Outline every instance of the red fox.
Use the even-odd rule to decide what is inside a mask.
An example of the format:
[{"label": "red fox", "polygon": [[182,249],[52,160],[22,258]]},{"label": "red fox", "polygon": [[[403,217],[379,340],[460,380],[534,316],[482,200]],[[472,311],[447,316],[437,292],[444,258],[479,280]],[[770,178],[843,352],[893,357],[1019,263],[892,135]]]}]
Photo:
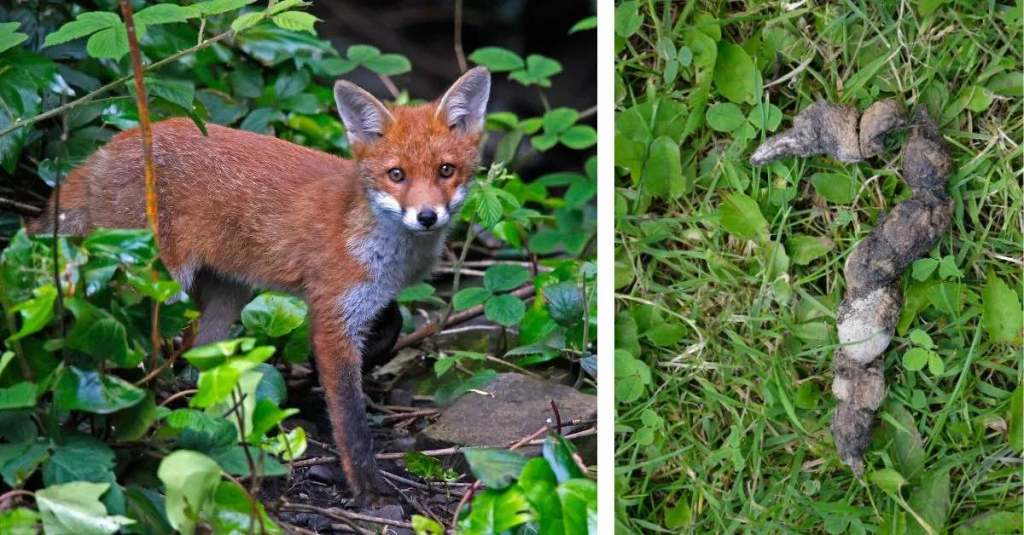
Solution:
[{"label": "red fox", "polygon": [[[197,345],[224,339],[249,298],[251,286],[287,291],[306,299],[311,313],[311,342],[343,471],[354,494],[369,498],[389,493],[377,469],[362,397],[361,352],[369,324],[403,287],[428,276],[442,249],[450,222],[462,204],[477,166],[490,85],[490,73],[480,66],[465,73],[436,101],[422,105],[389,107],[349,81],[337,81],[333,91],[354,159],[348,160],[267,136],[209,124],[207,137],[188,119],[171,119],[153,124],[161,259],[172,274],[202,306]],[[120,133],[70,174],[61,192],[59,222],[44,216],[29,224],[29,232],[51,232],[56,222],[61,233],[82,234],[94,228],[142,228],[146,226],[142,147],[138,130]]]}]

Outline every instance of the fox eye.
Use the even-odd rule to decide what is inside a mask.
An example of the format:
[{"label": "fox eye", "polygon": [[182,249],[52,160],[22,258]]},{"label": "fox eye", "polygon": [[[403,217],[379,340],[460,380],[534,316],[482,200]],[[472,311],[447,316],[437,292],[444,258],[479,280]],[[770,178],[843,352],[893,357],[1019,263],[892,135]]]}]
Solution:
[{"label": "fox eye", "polygon": [[404,171],[400,168],[394,167],[395,168],[390,168],[387,172],[388,177],[393,181],[397,183],[400,183],[404,181],[405,177]]},{"label": "fox eye", "polygon": [[452,165],[447,163],[443,163],[439,168],[439,175],[443,178],[449,178],[453,175],[455,171],[455,167]]}]

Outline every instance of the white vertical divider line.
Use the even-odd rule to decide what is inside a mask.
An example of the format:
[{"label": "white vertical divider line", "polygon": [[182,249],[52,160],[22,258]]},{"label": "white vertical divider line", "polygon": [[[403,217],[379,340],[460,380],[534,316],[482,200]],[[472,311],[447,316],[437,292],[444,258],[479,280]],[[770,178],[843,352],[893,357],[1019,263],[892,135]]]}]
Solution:
[{"label": "white vertical divider line", "polygon": [[598,218],[597,230],[598,272],[597,283],[598,329],[597,349],[598,361],[598,524],[600,534],[615,534],[615,477],[614,436],[615,432],[614,315],[614,88],[614,2],[610,0],[598,0],[596,4],[599,23],[597,29],[597,121],[598,141],[597,196]]}]

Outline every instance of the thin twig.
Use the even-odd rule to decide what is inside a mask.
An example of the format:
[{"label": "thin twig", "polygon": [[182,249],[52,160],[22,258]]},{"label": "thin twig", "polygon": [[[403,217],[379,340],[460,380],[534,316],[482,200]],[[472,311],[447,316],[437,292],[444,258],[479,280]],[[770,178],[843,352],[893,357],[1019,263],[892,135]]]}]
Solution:
[{"label": "thin twig", "polygon": [[0,197],[0,207],[5,208],[23,215],[31,217],[37,217],[44,211],[41,208],[14,200]]},{"label": "thin twig", "polygon": [[[467,321],[483,313],[484,309],[484,305],[478,305],[450,315],[441,322],[431,322],[423,325],[413,332],[400,338],[396,343],[394,350],[395,351],[411,346],[430,336],[436,334],[446,327]],[[533,283],[529,283],[510,293],[520,298],[524,298],[534,294],[535,290]]]},{"label": "thin twig", "polygon": [[322,508],[311,505],[294,503],[285,501],[282,505],[280,509],[300,512],[310,512],[338,520],[361,533],[373,533],[357,526],[353,522],[367,522],[401,528],[408,529],[413,529],[412,524],[408,522],[401,521],[360,513],[353,512],[338,508]]},{"label": "thin twig", "polygon": [[463,10],[463,0],[455,0],[454,7],[454,29],[453,33],[454,49],[455,54],[458,64],[461,73],[465,73],[468,67],[463,47],[462,38]]}]

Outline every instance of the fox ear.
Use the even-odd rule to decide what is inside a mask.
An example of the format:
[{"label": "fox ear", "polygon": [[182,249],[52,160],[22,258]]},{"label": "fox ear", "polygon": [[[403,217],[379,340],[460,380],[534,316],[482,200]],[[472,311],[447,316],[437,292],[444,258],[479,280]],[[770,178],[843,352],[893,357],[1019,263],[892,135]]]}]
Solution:
[{"label": "fox ear", "polygon": [[394,119],[391,113],[382,103],[369,93],[349,81],[339,80],[334,85],[334,94],[340,117],[346,128],[349,143],[371,143],[382,136],[385,126]]},{"label": "fox ear", "polygon": [[475,67],[464,74],[451,86],[440,100],[436,113],[445,120],[450,128],[465,134],[477,134],[482,131],[490,89],[490,73],[485,67]]}]

